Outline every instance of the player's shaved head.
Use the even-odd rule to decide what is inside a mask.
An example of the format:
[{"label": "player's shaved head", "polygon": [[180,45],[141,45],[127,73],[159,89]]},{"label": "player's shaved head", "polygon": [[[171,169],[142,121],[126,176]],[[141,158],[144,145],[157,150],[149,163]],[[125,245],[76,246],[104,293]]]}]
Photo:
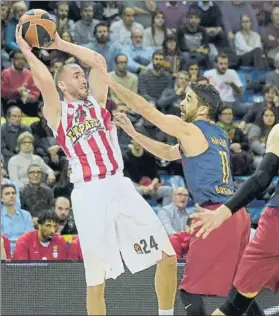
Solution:
[{"label": "player's shaved head", "polygon": [[54,76],[54,79],[57,87],[58,87],[58,83],[59,81],[63,81],[63,79],[67,74],[69,70],[72,70],[77,69],[79,71],[83,71],[81,67],[77,64],[75,63],[71,63],[73,64],[66,64],[59,67]]}]

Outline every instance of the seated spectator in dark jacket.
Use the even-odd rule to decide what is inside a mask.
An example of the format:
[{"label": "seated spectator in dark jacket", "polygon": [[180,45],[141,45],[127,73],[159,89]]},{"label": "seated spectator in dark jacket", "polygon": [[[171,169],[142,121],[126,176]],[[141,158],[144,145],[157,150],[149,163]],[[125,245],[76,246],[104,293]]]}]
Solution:
[{"label": "seated spectator in dark jacket", "polygon": [[124,175],[130,178],[133,182],[138,192],[142,195],[146,197],[151,197],[157,200],[162,199],[163,206],[171,203],[172,195],[172,188],[161,184],[155,157],[144,150],[144,148],[133,140],[132,139],[130,148],[123,154],[124,166]]},{"label": "seated spectator in dark jacket", "polygon": [[37,111],[38,99],[40,95],[40,92],[34,83],[30,70],[26,68],[27,64],[25,57],[20,51],[12,53],[12,58],[13,66],[9,68],[3,69],[2,74],[1,90],[3,101],[3,109],[5,114],[11,100],[16,101],[16,103],[26,115],[31,116],[37,116]]},{"label": "seated spectator in dark jacket", "polygon": [[38,221],[38,230],[37,230],[23,234],[17,241],[15,249],[13,256],[13,260],[67,260],[67,255],[66,242],[63,237],[56,233],[59,221],[59,219],[56,214],[52,211],[43,211],[39,214]]},{"label": "seated spectator in dark jacket", "polygon": [[43,103],[40,103],[38,109],[38,116],[40,120],[31,124],[30,128],[34,137],[34,154],[39,156],[56,172],[60,171],[60,167],[61,161],[65,156],[63,151],[57,143],[53,135],[52,131],[47,124],[46,120],[43,116]]},{"label": "seated spectator in dark jacket", "polygon": [[189,74],[184,71],[180,71],[182,72],[178,72],[176,77],[175,86],[173,89],[169,88],[166,88],[163,92],[160,98],[157,102],[157,108],[162,112],[167,114],[171,114],[175,115],[180,116],[181,111],[180,108],[180,104],[184,99],[186,94],[185,91],[189,83]]},{"label": "seated spectator in dark jacket", "polygon": [[60,196],[55,199],[53,205],[53,209],[56,214],[59,218],[60,220],[57,231],[60,235],[74,235],[78,233],[77,230],[72,212],[71,211],[71,203],[69,199],[65,197]]},{"label": "seated spectator in dark jacket", "polygon": [[275,70],[271,72],[268,73],[266,79],[266,84],[269,85],[274,85],[278,87],[279,87],[279,52],[278,52],[275,57],[274,62]]},{"label": "seated spectator in dark jacket", "polygon": [[231,161],[232,173],[234,175],[242,176],[247,175],[251,173],[251,167],[250,169],[252,159],[248,150],[249,150],[248,140],[240,128],[236,127],[233,122],[233,112],[230,106],[224,106],[218,110],[218,115],[219,121],[218,119],[217,125],[225,131],[229,138],[230,142]]},{"label": "seated spectator in dark jacket", "polygon": [[189,11],[187,15],[188,21],[186,25],[181,27],[177,30],[177,35],[179,47],[180,49],[187,58],[188,59],[195,59],[199,64],[201,66],[205,67],[206,69],[210,68],[211,64],[209,58],[209,46],[208,35],[205,29],[200,26],[200,17],[198,11]]},{"label": "seated spectator in dark jacket", "polygon": [[263,109],[265,110],[261,112],[261,115],[257,121],[249,126],[247,134],[248,140],[250,144],[251,149],[254,156],[254,160],[253,167],[257,168],[260,163],[261,162],[266,150],[266,142],[269,134],[273,126],[277,123],[275,114],[272,108],[267,109]]},{"label": "seated spectator in dark jacket", "polygon": [[30,131],[29,127],[25,125],[22,125],[21,122],[22,112],[20,108],[16,106],[11,106],[8,110],[6,116],[7,122],[2,125],[1,128],[1,152],[4,157],[6,166],[7,166],[9,159],[13,156],[17,154],[16,148],[17,146],[17,140],[19,135],[24,132]]},{"label": "seated spectator in dark jacket", "polygon": [[269,108],[273,109],[277,120],[279,121],[279,92],[276,86],[270,86],[266,85],[263,90],[264,96],[264,100],[263,102],[255,103],[254,104],[244,116],[239,126],[242,130],[243,129],[245,128],[247,123],[253,123],[261,118],[262,112],[265,108]]},{"label": "seated spectator in dark jacket", "polygon": [[69,163],[67,159],[63,160],[63,167],[60,176],[59,180],[53,188],[54,197],[56,198],[60,196],[62,196],[68,198],[70,201],[71,199],[71,194],[73,189],[73,185],[70,181],[71,168],[69,165]]},{"label": "seated spectator in dark jacket", "polygon": [[143,96],[147,101],[155,105],[157,101],[160,97],[162,93],[165,88],[170,88],[173,86],[173,82],[172,77],[169,72],[165,71],[163,68],[164,59],[164,55],[162,51],[155,51],[152,57],[153,69],[149,69],[139,75],[139,94]]},{"label": "seated spectator in dark jacket", "polygon": [[164,68],[169,71],[174,76],[172,77],[176,77],[177,73],[182,70],[186,70],[186,59],[182,54],[178,46],[177,39],[175,35],[167,35],[165,40],[163,43],[163,50],[165,58],[164,64]]},{"label": "seated spectator in dark jacket", "polygon": [[30,212],[32,216],[34,226],[38,225],[37,224],[38,215],[42,210],[46,209],[50,209],[53,202],[54,196],[52,191],[49,187],[42,183],[42,175],[43,177],[42,169],[39,165],[31,164],[28,168],[28,173],[29,183],[23,187],[21,193],[21,197],[22,207],[26,210]]},{"label": "seated spectator in dark jacket", "polygon": [[267,54],[268,57],[272,60],[274,60],[278,52],[279,54],[279,8],[278,6],[273,9],[272,14],[272,24],[271,24],[265,28],[264,29],[262,33],[262,38],[265,50],[266,50]]},{"label": "seated spectator in dark jacket", "polygon": [[216,1],[197,1],[190,5],[189,11],[195,11],[199,12],[201,21],[200,25],[206,29],[209,38],[209,42],[214,44],[216,47],[221,48],[228,46],[227,35],[223,30],[222,19],[222,14],[220,9]]}]

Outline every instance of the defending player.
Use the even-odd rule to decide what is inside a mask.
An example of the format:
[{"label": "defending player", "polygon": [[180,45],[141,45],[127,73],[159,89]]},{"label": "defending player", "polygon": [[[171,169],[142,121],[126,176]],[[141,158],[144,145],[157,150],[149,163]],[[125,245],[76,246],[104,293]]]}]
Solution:
[{"label": "defending player", "polygon": [[[102,77],[115,92],[120,100],[165,132],[177,138],[180,145],[172,146],[155,141],[136,132],[125,114],[116,116],[117,124],[121,126],[126,132],[146,149],[158,157],[170,161],[182,158],[184,171],[188,189],[194,201],[213,209],[217,208],[233,194],[234,188],[230,172],[229,157],[229,140],[223,131],[209,119],[215,118],[220,101],[220,96],[213,86],[209,85],[192,84],[186,93],[186,97],[181,106],[182,118],[163,114],[141,97],[114,82],[107,76]],[[249,239],[250,225],[250,220],[246,210],[242,208],[237,215],[228,221],[226,227],[222,227],[206,240],[201,240],[194,237],[191,240],[183,278],[180,285],[183,303],[187,309],[187,315],[206,315],[201,295],[212,295],[227,296],[238,264]]]},{"label": "defending player", "polygon": [[[233,283],[234,285],[225,304],[215,311],[212,315],[241,315],[246,311],[262,288],[267,287],[277,290],[279,286],[279,182],[278,183],[275,192],[271,199],[267,202],[266,207],[259,221],[255,236],[250,242],[246,248],[242,259],[239,266]],[[209,211],[204,208],[197,207],[203,213],[194,214],[193,217],[196,221],[193,225],[193,229],[201,226],[197,234],[198,237],[207,238],[215,230],[229,219],[234,217],[237,213],[238,209],[248,204],[261,193],[265,191],[271,183],[274,176],[278,175],[279,167],[279,123],[272,128],[267,141],[266,153],[261,163],[253,175],[247,179],[238,191],[223,205],[213,212]]]},{"label": "defending player", "polygon": [[[117,138],[117,131],[110,119],[110,114],[105,108],[108,86],[97,78],[102,72],[106,73],[106,62],[102,56],[88,49],[63,41],[56,33],[55,42],[47,48],[64,51],[76,57],[92,68],[87,82],[83,71],[79,65],[73,64],[66,65],[58,71],[54,81],[46,66],[32,53],[31,49],[21,36],[21,27],[18,27],[16,36],[18,45],[25,56],[30,67],[35,84],[41,91],[44,102],[44,115],[53,131],[56,139],[66,154],[72,170],[71,180],[74,184],[74,189],[72,195],[72,204],[84,261],[87,286],[87,311],[89,315],[106,315],[104,292],[105,279],[118,277],[124,270],[120,250],[128,268],[133,273],[143,270],[157,263],[157,268],[155,278],[155,286],[158,302],[160,315],[173,315],[173,309],[177,284],[177,272],[176,257],[167,235],[160,221],[153,210],[137,192],[131,181],[123,176],[123,162]],[[57,88],[63,97],[61,102]]]}]

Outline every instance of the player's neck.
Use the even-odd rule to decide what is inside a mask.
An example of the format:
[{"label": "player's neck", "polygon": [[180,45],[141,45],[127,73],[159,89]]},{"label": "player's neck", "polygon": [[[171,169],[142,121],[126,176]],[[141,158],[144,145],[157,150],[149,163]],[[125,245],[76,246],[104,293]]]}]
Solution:
[{"label": "player's neck", "polygon": [[207,115],[203,114],[199,114],[201,115],[197,115],[193,120],[194,121],[198,121],[202,120],[206,121],[210,121],[210,120]]},{"label": "player's neck", "polygon": [[68,94],[64,94],[64,101],[67,103],[72,102],[76,102],[81,100]]},{"label": "player's neck", "polygon": [[16,209],[15,205],[6,205],[4,206],[7,213],[12,216],[16,214]]}]

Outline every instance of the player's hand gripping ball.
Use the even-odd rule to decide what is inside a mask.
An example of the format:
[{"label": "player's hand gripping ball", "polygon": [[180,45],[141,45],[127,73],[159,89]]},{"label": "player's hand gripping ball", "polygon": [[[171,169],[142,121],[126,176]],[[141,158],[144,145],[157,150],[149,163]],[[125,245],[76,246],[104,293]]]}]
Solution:
[{"label": "player's hand gripping ball", "polygon": [[43,48],[49,46],[53,42],[55,38],[56,28],[56,24],[54,18],[46,11],[39,9],[35,9],[27,12],[21,17],[19,22],[22,26],[22,36],[28,44],[32,47]]}]

